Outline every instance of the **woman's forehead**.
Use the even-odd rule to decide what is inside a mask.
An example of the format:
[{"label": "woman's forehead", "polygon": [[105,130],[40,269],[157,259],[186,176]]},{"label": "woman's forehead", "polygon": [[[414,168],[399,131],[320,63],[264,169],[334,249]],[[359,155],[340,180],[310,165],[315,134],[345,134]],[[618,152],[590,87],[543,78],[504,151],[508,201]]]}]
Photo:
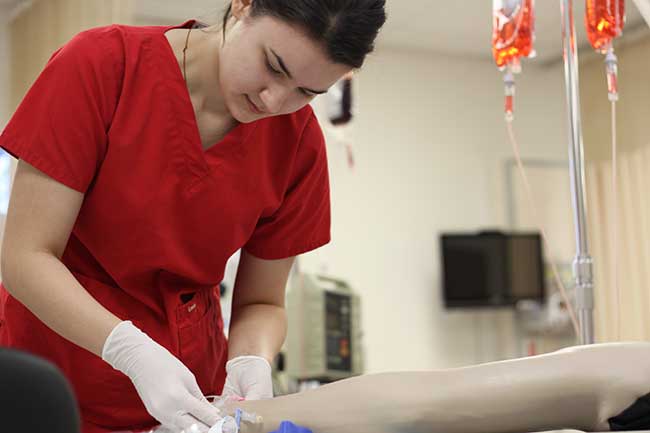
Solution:
[{"label": "woman's forehead", "polygon": [[256,34],[264,42],[278,49],[282,49],[284,54],[288,56],[290,54],[283,51],[288,51],[295,52],[300,55],[309,57],[312,60],[320,60],[324,61],[328,60],[325,48],[322,44],[312,39],[299,25],[286,23],[285,21],[271,16],[264,16],[256,19],[254,25]]},{"label": "woman's forehead", "polygon": [[321,84],[330,85],[352,68],[348,66],[335,63],[329,57],[323,44],[316,41],[298,26],[289,24],[277,18],[265,16],[257,19],[257,28],[255,32],[259,38],[260,43],[276,65],[280,59],[294,78],[300,82],[300,78],[320,77]]}]

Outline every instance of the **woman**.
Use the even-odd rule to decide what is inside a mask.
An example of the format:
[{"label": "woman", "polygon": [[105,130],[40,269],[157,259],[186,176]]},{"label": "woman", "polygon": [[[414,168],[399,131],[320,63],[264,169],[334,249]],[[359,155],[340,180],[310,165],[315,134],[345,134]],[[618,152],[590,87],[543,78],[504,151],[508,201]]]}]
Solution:
[{"label": "woman", "polygon": [[[385,20],[384,0],[233,0],[224,18],[223,33],[216,26],[202,29],[192,21],[177,27],[134,27],[115,25],[82,32],[54,54],[1,135],[0,146],[20,159],[15,177],[2,252],[3,287],[0,292],[0,344],[22,349],[50,360],[61,369],[72,384],[79,401],[84,433],[148,428],[159,423],[176,429],[212,425],[219,416],[203,395],[231,392],[250,400],[272,396],[270,363],[285,338],[284,288],[293,257],[329,242],[329,191],[323,135],[308,102],[353,69],[361,66]],[[235,290],[229,342],[224,338],[216,291],[228,256],[243,248]]]},{"label": "woman", "polygon": [[231,414],[236,407],[262,417],[263,423],[258,425],[242,424],[241,433],[266,433],[274,431],[286,420],[317,433],[514,433],[570,428],[592,431],[650,430],[650,343],[615,343],[574,347],[539,356],[496,362],[461,368],[434,371],[386,373],[362,376],[338,382],[302,393],[266,400],[237,403],[228,407],[223,414]]}]

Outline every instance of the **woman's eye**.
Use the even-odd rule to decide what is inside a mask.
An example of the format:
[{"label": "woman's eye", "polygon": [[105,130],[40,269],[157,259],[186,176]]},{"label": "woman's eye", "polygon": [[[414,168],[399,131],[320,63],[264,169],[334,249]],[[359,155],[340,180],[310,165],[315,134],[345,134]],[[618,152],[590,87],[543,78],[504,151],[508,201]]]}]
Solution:
[{"label": "woman's eye", "polygon": [[[273,67],[267,58],[265,61],[268,70],[274,74],[278,75],[282,75],[283,73]],[[316,96],[311,93],[308,92],[303,89],[299,89],[299,91],[303,96],[307,97],[311,97]]]},{"label": "woman's eye", "polygon": [[273,67],[267,60],[266,63],[268,69],[275,74],[282,74],[282,72],[275,69]]}]

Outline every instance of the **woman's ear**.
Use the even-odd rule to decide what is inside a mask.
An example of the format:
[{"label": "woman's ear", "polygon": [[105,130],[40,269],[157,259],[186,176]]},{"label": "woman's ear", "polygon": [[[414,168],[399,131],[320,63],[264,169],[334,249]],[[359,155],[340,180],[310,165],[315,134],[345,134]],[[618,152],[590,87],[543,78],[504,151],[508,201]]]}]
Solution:
[{"label": "woman's ear", "polygon": [[232,10],[231,12],[233,17],[234,17],[238,20],[245,18],[250,13],[250,9],[254,0],[232,0]]}]

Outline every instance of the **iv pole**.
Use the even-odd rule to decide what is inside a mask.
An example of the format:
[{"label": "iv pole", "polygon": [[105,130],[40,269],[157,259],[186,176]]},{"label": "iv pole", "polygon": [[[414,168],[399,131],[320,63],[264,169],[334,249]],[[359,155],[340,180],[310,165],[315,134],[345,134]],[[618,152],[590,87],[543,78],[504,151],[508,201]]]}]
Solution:
[{"label": "iv pole", "polygon": [[593,284],[593,261],[588,251],[584,164],[584,151],[581,127],[577,54],[573,10],[573,0],[560,0],[562,15],[562,30],[564,51],[563,55],[564,59],[567,108],[569,131],[569,151],[571,182],[576,240],[576,256],[573,263],[573,271],[576,284],[576,307],[580,328],[580,344],[590,344],[594,343],[593,311],[594,307]]}]

